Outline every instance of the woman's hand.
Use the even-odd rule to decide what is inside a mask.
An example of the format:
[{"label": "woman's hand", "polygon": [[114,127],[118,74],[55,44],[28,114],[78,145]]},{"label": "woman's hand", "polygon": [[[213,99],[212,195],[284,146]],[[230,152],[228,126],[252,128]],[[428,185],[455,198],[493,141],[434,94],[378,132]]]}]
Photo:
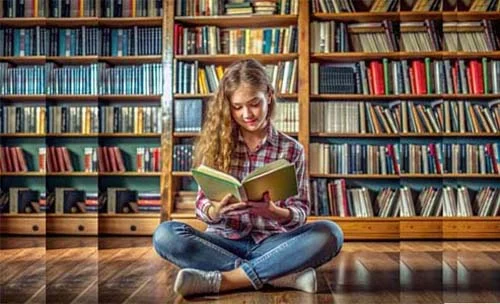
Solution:
[{"label": "woman's hand", "polygon": [[222,217],[222,216],[240,213],[249,207],[248,206],[247,202],[230,203],[230,200],[233,194],[228,194],[219,202],[215,201],[211,201],[212,205],[208,207],[207,213],[210,218],[215,221],[219,221]]},{"label": "woman's hand", "polygon": [[291,211],[288,209],[279,207],[271,200],[268,191],[264,195],[264,199],[262,202],[258,202],[250,201],[246,203],[249,207],[249,212],[251,215],[264,217],[265,218],[277,220],[278,222],[283,223],[290,221],[291,217]]}]

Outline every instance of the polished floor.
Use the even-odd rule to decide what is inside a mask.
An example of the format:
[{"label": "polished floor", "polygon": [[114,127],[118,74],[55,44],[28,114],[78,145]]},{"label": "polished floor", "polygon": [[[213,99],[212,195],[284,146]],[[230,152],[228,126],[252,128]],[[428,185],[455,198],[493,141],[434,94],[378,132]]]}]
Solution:
[{"label": "polished floor", "polygon": [[279,290],[268,288],[257,292],[249,290],[215,296],[184,299],[173,293],[172,286],[178,269],[160,258],[151,247],[151,238],[100,237],[96,238],[62,237],[33,238],[27,237],[8,237],[2,236],[0,240],[0,283],[0,303],[227,303],[448,303],[495,303],[500,301],[500,242],[487,241],[471,242],[347,242],[340,255],[327,264],[318,269],[320,292],[314,295],[290,290]]}]

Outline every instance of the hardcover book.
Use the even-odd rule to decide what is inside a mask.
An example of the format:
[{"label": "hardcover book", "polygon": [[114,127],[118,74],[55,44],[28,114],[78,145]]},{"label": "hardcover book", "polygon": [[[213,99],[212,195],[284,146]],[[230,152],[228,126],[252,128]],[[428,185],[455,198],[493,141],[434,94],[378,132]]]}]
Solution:
[{"label": "hardcover book", "polygon": [[220,201],[229,193],[233,195],[230,202],[247,201],[262,201],[264,192],[269,191],[270,199],[274,201],[283,200],[295,195],[298,193],[295,169],[294,165],[284,159],[279,159],[256,169],[245,177],[241,182],[229,174],[222,172],[201,164],[198,168],[192,169],[193,177],[210,200]]}]

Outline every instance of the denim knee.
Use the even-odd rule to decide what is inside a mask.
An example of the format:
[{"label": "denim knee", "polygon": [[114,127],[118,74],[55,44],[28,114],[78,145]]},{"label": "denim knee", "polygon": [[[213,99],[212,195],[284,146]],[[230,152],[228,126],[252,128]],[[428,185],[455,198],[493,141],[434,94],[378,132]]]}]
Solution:
[{"label": "denim knee", "polygon": [[180,222],[170,221],[165,221],[158,226],[153,234],[153,246],[158,254],[163,257],[166,258],[171,255],[183,251],[183,246],[184,242],[181,241],[181,234],[186,228],[185,224]]},{"label": "denim knee", "polygon": [[324,244],[327,249],[332,249],[332,257],[337,255],[340,251],[342,247],[344,240],[344,235],[342,230],[339,225],[333,222],[329,221],[318,221],[313,223],[313,229],[318,232],[326,236],[325,239],[325,244]]}]

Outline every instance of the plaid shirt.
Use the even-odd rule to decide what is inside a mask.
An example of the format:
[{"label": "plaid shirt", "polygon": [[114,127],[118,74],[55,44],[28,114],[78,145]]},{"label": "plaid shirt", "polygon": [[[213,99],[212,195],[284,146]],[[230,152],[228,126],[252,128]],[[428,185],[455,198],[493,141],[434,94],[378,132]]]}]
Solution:
[{"label": "plaid shirt", "polygon": [[257,244],[271,235],[292,230],[303,225],[310,211],[309,192],[309,185],[305,175],[305,157],[302,145],[292,138],[278,131],[271,124],[266,137],[261,145],[257,147],[256,152],[250,152],[240,132],[238,142],[232,158],[230,174],[240,180],[257,168],[278,159],[284,158],[295,165],[298,185],[298,194],[285,200],[274,202],[277,206],[290,209],[291,219],[288,223],[281,224],[275,220],[267,219],[260,216],[251,216],[246,212],[229,216],[225,216],[218,222],[213,222],[206,214],[206,209],[210,203],[209,199],[205,197],[204,192],[199,188],[196,200],[196,217],[209,224],[206,232],[212,232],[229,239],[241,239],[249,234]]}]

